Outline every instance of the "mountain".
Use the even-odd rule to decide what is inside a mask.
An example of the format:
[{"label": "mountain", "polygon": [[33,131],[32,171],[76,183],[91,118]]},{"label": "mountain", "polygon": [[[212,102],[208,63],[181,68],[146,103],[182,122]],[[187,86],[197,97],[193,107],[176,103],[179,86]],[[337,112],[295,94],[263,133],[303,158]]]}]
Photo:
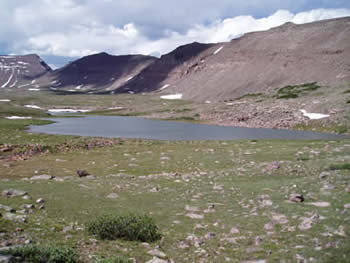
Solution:
[{"label": "mountain", "polygon": [[51,69],[38,55],[34,54],[28,54],[30,55],[14,56],[5,55],[0,57],[0,88],[15,88],[13,87],[22,88],[26,88],[35,86],[37,78],[41,77],[51,71]]},{"label": "mountain", "polygon": [[113,56],[103,52],[93,55],[87,56],[72,62],[62,68],[55,70],[49,74],[40,79],[41,83],[50,82],[51,84],[51,89],[72,92],[86,92],[101,93],[110,92],[114,90],[128,82],[142,70],[156,60],[156,58],[150,56],[136,55]]},{"label": "mountain", "polygon": [[207,45],[194,43],[181,47],[162,57],[142,72],[132,81],[123,87],[124,90],[143,91],[152,91],[163,88],[162,92],[173,93],[182,93],[185,99],[200,100],[216,100],[236,98],[249,93],[268,93],[285,86],[314,82],[324,85],[336,86],[350,81],[350,17],[337,19],[327,20],[306,24],[298,25],[290,23],[265,31],[249,33],[239,38],[226,43]]}]

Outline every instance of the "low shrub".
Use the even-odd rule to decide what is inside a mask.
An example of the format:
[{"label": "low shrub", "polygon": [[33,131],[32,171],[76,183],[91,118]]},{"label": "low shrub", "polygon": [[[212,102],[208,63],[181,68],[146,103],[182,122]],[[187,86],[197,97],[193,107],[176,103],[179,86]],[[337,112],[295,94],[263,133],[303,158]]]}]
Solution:
[{"label": "low shrub", "polygon": [[298,96],[302,93],[304,93],[310,91],[314,91],[320,88],[320,86],[315,83],[317,82],[312,82],[314,83],[307,83],[299,85],[289,85],[282,88],[278,90],[277,94],[275,97],[279,99],[288,99],[300,97]]},{"label": "low shrub", "polygon": [[103,239],[111,240],[120,239],[130,241],[152,242],[162,238],[158,228],[154,222],[152,218],[146,215],[139,215],[132,213],[128,213],[126,214],[114,214],[104,215],[97,218],[91,222],[87,223],[87,229],[89,233],[97,236],[98,238]]},{"label": "low shrub", "polygon": [[350,163],[345,163],[343,164],[334,164],[329,166],[329,169],[332,170],[350,170]]},{"label": "low shrub", "polygon": [[2,253],[10,255],[21,258],[21,262],[40,263],[75,263],[79,261],[79,256],[75,250],[71,248],[65,247],[56,247],[54,246],[40,247],[36,245],[29,245],[10,249],[7,251],[2,252]]}]

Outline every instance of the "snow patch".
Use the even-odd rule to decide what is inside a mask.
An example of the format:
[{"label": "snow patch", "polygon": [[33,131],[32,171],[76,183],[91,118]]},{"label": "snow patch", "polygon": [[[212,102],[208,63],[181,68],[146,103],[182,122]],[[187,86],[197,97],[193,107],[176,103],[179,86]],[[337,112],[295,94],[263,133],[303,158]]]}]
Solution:
[{"label": "snow patch", "polygon": [[124,81],[127,82],[134,78],[134,76],[132,76],[128,78]]},{"label": "snow patch", "polygon": [[125,108],[120,106],[118,107],[111,107],[107,109],[109,110],[121,110]]},{"label": "snow patch", "polygon": [[82,84],[80,85],[75,87],[76,90],[80,90],[83,86]]},{"label": "snow patch", "polygon": [[223,48],[223,46],[219,47],[213,54],[214,55],[218,54]]},{"label": "snow patch", "polygon": [[168,84],[166,84],[159,89],[162,90],[163,90],[169,87],[171,85]]},{"label": "snow patch", "polygon": [[9,116],[4,118],[8,119],[12,119],[10,120],[15,119],[30,119],[33,117],[28,117],[14,116]]},{"label": "snow patch", "polygon": [[36,88],[30,88],[27,90],[32,91],[40,91],[40,89]]},{"label": "snow patch", "polygon": [[37,79],[32,80],[31,84],[33,84],[37,81],[36,80]]},{"label": "snow patch", "polygon": [[4,88],[9,84],[13,77],[14,73],[14,68],[12,68],[12,73],[6,83],[5,83],[0,87],[3,88]]},{"label": "snow patch", "polygon": [[310,119],[320,119],[325,118],[330,116],[331,115],[316,113],[307,113],[306,110],[300,110],[303,114],[304,116],[309,118]]},{"label": "snow patch", "polygon": [[6,99],[0,99],[0,102],[10,102],[12,100]]},{"label": "snow patch", "polygon": [[162,99],[171,100],[182,99],[182,96],[184,95],[180,94],[172,94],[170,95],[166,95],[159,97]]},{"label": "snow patch", "polygon": [[29,108],[36,109],[40,109],[42,108],[36,105],[25,105],[24,107]]},{"label": "snow patch", "polygon": [[81,113],[88,112],[91,110],[75,109],[49,109],[48,112],[55,113]]}]

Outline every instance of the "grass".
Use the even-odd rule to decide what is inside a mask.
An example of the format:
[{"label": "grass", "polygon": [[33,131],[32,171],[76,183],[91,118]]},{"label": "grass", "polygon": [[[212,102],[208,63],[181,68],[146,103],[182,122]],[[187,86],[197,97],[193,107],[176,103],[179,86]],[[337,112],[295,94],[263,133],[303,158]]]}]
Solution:
[{"label": "grass", "polygon": [[3,251],[2,253],[10,255],[21,258],[19,262],[42,263],[74,263],[78,262],[79,257],[77,252],[73,249],[67,247],[43,246],[30,245],[21,247],[12,248],[7,251]]},{"label": "grass", "polygon": [[350,163],[344,163],[342,164],[334,164],[329,166],[329,169],[332,170],[350,170]]},{"label": "grass", "polygon": [[132,213],[126,214],[115,214],[103,215],[88,223],[87,225],[87,229],[89,233],[96,236],[101,239],[111,240],[120,239],[130,241],[153,242],[160,239],[161,235],[158,228],[154,222],[152,218],[146,215],[139,215]]},{"label": "grass", "polygon": [[322,87],[318,85],[315,82],[311,83],[307,83],[299,85],[289,85],[282,88],[277,91],[276,99],[290,99],[297,98],[302,94],[304,94],[308,92],[317,90],[318,89]]}]

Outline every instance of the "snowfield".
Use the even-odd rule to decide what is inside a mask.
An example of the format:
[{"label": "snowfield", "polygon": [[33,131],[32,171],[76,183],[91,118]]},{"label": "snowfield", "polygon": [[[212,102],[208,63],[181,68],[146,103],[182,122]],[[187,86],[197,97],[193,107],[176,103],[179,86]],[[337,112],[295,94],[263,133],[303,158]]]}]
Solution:
[{"label": "snowfield", "polygon": [[171,100],[182,99],[182,96],[184,95],[180,94],[170,94],[172,95],[168,95],[160,96],[161,99]]},{"label": "snowfield", "polygon": [[303,114],[304,116],[309,118],[310,119],[320,119],[329,117],[331,115],[316,113],[307,113],[306,110],[300,110]]},{"label": "snowfield", "polygon": [[8,119],[12,119],[10,120],[17,119],[32,119],[32,117],[28,117],[14,116],[9,116],[4,118]]}]

